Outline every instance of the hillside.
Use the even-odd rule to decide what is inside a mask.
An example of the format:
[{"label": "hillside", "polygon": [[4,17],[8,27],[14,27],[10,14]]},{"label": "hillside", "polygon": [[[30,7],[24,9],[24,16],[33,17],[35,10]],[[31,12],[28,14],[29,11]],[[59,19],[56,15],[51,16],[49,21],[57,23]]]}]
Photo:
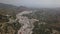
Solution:
[{"label": "hillside", "polygon": [[5,15],[6,14],[13,15],[13,12],[14,14],[17,10],[16,11],[17,7],[15,6],[6,4],[0,3],[0,14],[4,14]]},{"label": "hillside", "polygon": [[[29,26],[32,26],[33,25],[34,27],[32,31],[33,31],[32,34],[51,34],[54,33],[54,30],[55,30],[57,31],[60,32],[60,26],[59,25],[60,25],[60,8],[41,8],[41,9],[36,9],[36,8],[34,8],[32,9],[32,8],[29,8],[24,6],[20,6],[21,7],[13,6],[13,5],[9,5],[9,4],[3,4],[3,3],[0,3],[0,27],[3,26],[5,28],[5,24],[7,24],[6,27],[10,27],[10,29],[11,31],[9,31],[9,29],[8,30],[10,33],[11,34],[11,31],[12,31],[17,34],[17,33],[19,29],[21,30],[21,29],[24,29],[24,28],[22,28],[20,29],[21,25],[23,25],[23,24],[21,24],[23,22],[26,25],[26,23],[29,24]],[[36,19],[39,20],[33,23],[33,24],[30,24],[30,22],[27,19],[31,20],[30,19]],[[13,19],[15,17],[17,19],[16,17],[17,14],[19,14],[17,17],[19,17],[18,20],[16,20],[16,22],[15,22],[15,19]],[[32,10],[32,13],[27,12],[29,11]],[[18,22],[19,21],[19,19],[22,20],[21,22]],[[12,16],[6,16],[7,14]],[[23,15],[20,15],[20,14],[23,14]],[[4,32],[5,32],[5,29],[4,29]],[[16,32],[13,31],[16,30]],[[23,13],[25,13],[24,15]],[[28,15],[27,13],[29,13]],[[22,18],[21,16],[23,16]],[[11,21],[13,22],[11,23]],[[1,23],[2,21],[3,23]],[[7,23],[8,21],[9,23]],[[9,26],[7,26],[9,24]],[[26,32],[24,34],[27,33]],[[26,12],[23,11],[26,11]],[[27,16],[27,19],[26,19]],[[32,22],[32,20],[31,21]],[[12,30],[12,29],[14,29]],[[4,34],[4,33],[2,32]],[[2,14],[2,15],[1,14]],[[19,16],[20,16],[20,17]],[[10,19],[10,20],[9,20]],[[9,21],[10,21],[10,22]],[[27,21],[27,22],[26,21]],[[5,23],[6,22],[6,23]],[[26,22],[26,23],[25,23]],[[25,26],[24,26],[25,27]],[[1,30],[1,29],[0,29]],[[3,29],[2,29],[3,30]],[[7,31],[6,31],[7,32]],[[19,32],[20,33],[20,32]],[[12,34],[13,34],[13,33]]]},{"label": "hillside", "polygon": [[0,3],[0,14],[10,14],[8,15],[18,14],[20,12],[28,10],[28,11],[31,10],[31,9],[24,6],[19,6],[19,7],[7,4]]},{"label": "hillside", "polygon": [[[35,26],[33,30],[32,29],[33,33],[34,34],[53,34],[55,29],[59,34],[59,31],[58,31],[60,27],[58,26],[60,23],[60,10],[56,9],[39,9],[41,10],[36,10],[36,11],[30,14],[25,14],[21,16],[26,16],[30,19],[33,19],[31,18],[36,19],[40,21],[34,23],[34,27]],[[56,32],[55,31],[55,33],[56,33]]]}]

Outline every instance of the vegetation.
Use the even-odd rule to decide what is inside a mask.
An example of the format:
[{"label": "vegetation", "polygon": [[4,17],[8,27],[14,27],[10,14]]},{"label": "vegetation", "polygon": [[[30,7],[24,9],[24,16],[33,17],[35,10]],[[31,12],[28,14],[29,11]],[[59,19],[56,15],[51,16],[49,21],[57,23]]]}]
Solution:
[{"label": "vegetation", "polygon": [[[34,25],[35,26],[34,29],[32,31],[34,32],[32,34],[51,34],[52,33],[52,29],[47,27],[49,27],[48,25],[50,25],[50,24],[56,24],[56,23],[59,23],[59,20],[58,19],[59,17],[57,16],[58,14],[57,13],[56,14],[52,13],[52,11],[50,12],[49,11],[45,11],[45,10],[40,11],[40,10],[32,13],[32,14],[25,14],[21,16],[27,16],[30,20],[31,18],[38,19],[39,20],[39,22],[35,22]],[[52,13],[52,14],[51,14]]]},{"label": "vegetation", "polygon": [[0,33],[3,34],[17,34],[18,30],[20,29],[21,25],[18,21],[11,23],[7,23],[9,22],[9,18],[13,17],[14,18],[11,18],[15,20],[16,19],[12,16],[11,17],[3,15],[0,15],[0,19],[1,17],[0,22]]},{"label": "vegetation", "polygon": [[[47,9],[46,10],[45,9],[43,10],[42,8],[41,10],[39,9],[39,10],[37,10],[37,11],[30,14],[25,14],[21,16],[27,16],[30,19],[33,18],[39,20],[39,21],[34,23],[34,25],[35,26],[34,29],[32,31],[34,32],[32,34],[51,34],[52,33],[52,29],[51,28],[48,28],[50,24],[56,24],[56,23],[60,23],[60,10],[57,10],[57,11],[53,9]],[[17,34],[17,31],[20,29],[21,25],[18,21],[12,23],[7,23],[9,21],[8,19],[10,18],[7,18],[7,16],[2,16],[2,15],[11,15],[13,18],[15,20],[16,19],[16,13],[19,13],[19,12],[17,12],[17,7],[16,6],[12,6],[12,5],[5,5],[5,4],[0,4],[0,34]],[[2,17],[4,17],[2,18]],[[3,18],[5,18],[3,19]],[[13,31],[11,32],[11,31]],[[20,10],[20,9],[19,9]],[[10,33],[9,33],[10,32]],[[14,33],[13,33],[14,32]]]}]

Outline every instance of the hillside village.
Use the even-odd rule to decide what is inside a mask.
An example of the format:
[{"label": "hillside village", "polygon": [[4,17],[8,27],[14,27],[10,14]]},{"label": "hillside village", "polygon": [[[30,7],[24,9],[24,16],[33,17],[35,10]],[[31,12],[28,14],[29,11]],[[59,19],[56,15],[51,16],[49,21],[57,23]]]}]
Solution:
[{"label": "hillside village", "polygon": [[[60,34],[60,8],[52,9],[47,8],[37,9],[30,9],[26,7],[21,6],[19,7],[14,6],[6,4],[0,4],[0,34]],[[3,7],[2,8],[2,6],[3,6]],[[4,6],[5,6],[5,7],[4,8]],[[8,6],[8,7],[7,8],[7,6]]]}]

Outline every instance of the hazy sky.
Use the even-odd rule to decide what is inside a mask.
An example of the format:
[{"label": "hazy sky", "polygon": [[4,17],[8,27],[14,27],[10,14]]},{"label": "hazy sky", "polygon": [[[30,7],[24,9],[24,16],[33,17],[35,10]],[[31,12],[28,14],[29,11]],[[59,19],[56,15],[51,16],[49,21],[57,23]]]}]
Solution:
[{"label": "hazy sky", "polygon": [[60,0],[0,0],[0,3],[12,4],[13,5],[19,6],[23,5],[23,6],[36,7],[60,7]]}]

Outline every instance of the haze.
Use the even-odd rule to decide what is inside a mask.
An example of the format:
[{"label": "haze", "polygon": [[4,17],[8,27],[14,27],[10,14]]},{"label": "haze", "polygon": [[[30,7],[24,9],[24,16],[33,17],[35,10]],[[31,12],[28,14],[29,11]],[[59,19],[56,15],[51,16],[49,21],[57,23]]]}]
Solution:
[{"label": "haze", "polygon": [[0,3],[11,4],[17,6],[25,6],[30,7],[41,8],[45,8],[43,7],[47,8],[45,7],[50,8],[54,7],[52,8],[60,7],[60,0],[0,0]]}]

